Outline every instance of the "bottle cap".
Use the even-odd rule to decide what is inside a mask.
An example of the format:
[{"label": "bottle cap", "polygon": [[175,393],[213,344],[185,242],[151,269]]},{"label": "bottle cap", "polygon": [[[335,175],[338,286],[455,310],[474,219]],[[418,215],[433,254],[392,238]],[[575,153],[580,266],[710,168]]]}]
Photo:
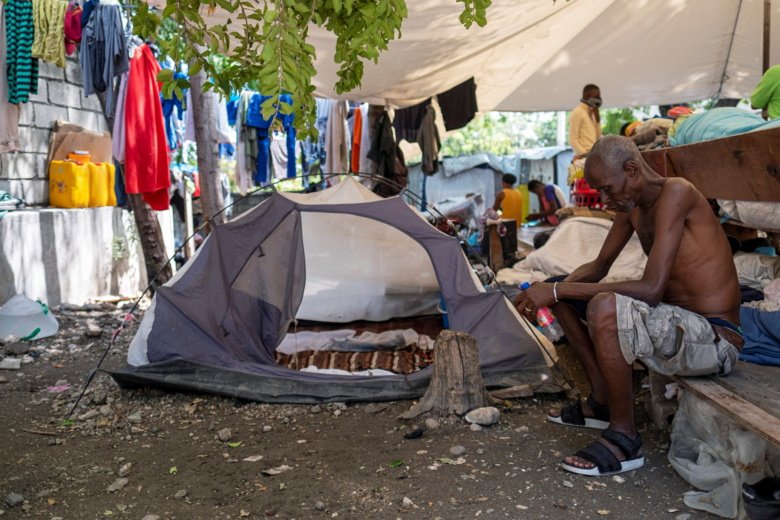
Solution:
[{"label": "bottle cap", "polygon": [[520,285],[520,289],[525,290],[526,290],[531,287],[531,286],[530,282],[526,281]]}]

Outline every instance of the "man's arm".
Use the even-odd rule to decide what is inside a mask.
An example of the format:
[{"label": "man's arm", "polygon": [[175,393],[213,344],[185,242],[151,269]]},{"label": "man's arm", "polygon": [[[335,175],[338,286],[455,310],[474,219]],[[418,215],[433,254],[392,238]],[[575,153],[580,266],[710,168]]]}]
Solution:
[{"label": "man's arm", "polygon": [[[669,180],[665,185],[656,210],[655,238],[642,279],[633,281],[609,283],[570,283],[566,282],[557,284],[557,299],[568,299],[589,300],[598,293],[613,292],[646,302],[651,305],[657,305],[663,297],[673,264],[677,255],[682,237],[687,216],[695,203],[696,195],[691,185],[685,181]],[[540,288],[538,293],[532,295],[536,308],[553,303],[552,288]]]},{"label": "man's arm", "polygon": [[501,208],[502,202],[505,197],[505,192],[501,191],[497,193],[493,207],[493,210],[497,211]]}]

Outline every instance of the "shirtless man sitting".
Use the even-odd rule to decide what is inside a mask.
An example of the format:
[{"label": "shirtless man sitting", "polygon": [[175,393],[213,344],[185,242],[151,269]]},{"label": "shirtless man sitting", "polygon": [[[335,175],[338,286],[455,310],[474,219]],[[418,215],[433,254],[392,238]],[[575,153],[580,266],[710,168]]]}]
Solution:
[{"label": "shirtless man sitting", "polygon": [[[582,362],[593,393],[586,400],[550,412],[549,420],[566,425],[604,429],[601,438],[563,461],[563,469],[585,475],[613,474],[636,469],[644,465],[641,440],[635,426],[632,389],[632,364],[637,359],[656,372],[667,375],[728,374],[734,366],[743,343],[739,322],[740,288],[727,239],[704,196],[689,182],[681,178],[664,178],[649,167],[629,138],[608,135],[596,142],[585,164],[585,177],[591,187],[599,190],[609,209],[617,212],[614,223],[596,259],[577,268],[571,275],[537,283],[520,295],[515,303],[519,311],[531,319],[540,307],[549,306],[561,324],[567,338]],[[648,258],[642,279],[611,283],[600,283],[635,231]]]}]

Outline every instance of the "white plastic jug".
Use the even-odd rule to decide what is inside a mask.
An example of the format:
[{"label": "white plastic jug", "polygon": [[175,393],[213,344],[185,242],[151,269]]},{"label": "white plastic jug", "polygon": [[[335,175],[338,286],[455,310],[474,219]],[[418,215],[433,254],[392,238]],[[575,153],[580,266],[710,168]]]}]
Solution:
[{"label": "white plastic jug", "polygon": [[9,336],[15,336],[21,339],[35,340],[54,335],[58,330],[58,323],[56,319],[51,313],[46,305],[39,300],[35,301],[23,295],[16,295],[6,302],[0,309],[0,339]]}]

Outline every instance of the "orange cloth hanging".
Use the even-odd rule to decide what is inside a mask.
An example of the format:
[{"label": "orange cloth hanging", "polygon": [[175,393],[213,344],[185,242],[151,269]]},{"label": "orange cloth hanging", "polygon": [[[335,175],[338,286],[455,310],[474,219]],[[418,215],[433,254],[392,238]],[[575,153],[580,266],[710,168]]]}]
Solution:
[{"label": "orange cloth hanging", "polygon": [[362,129],[362,115],[360,106],[357,106],[354,112],[354,128],[352,138],[351,158],[350,165],[350,172],[355,173],[359,173],[360,153]]}]

